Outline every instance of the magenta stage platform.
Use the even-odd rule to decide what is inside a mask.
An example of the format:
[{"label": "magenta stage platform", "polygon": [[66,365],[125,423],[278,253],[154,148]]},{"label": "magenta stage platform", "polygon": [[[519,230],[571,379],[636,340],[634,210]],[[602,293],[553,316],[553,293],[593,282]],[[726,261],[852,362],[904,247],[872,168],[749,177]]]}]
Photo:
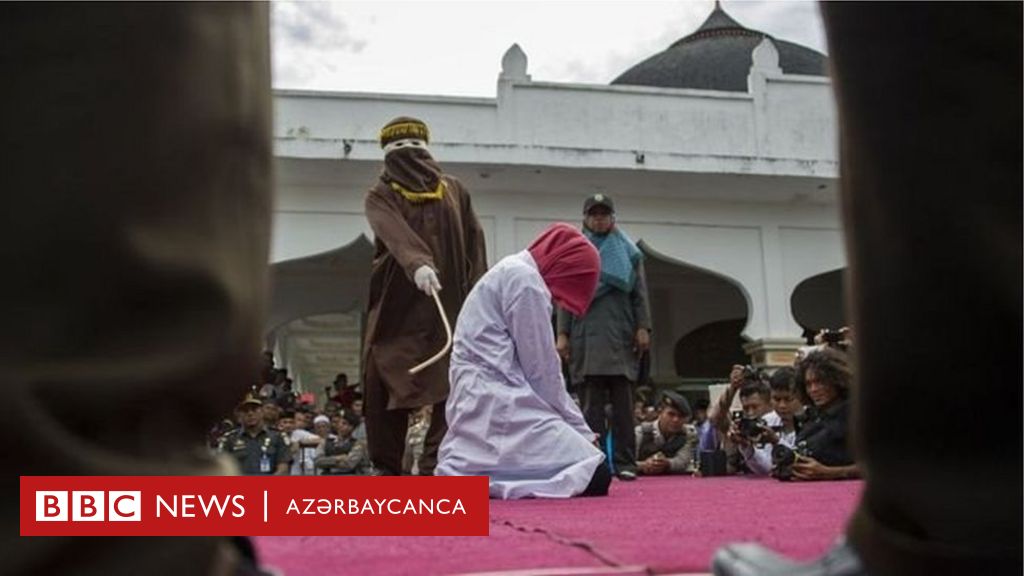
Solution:
[{"label": "magenta stage platform", "polygon": [[609,574],[675,574],[708,572],[713,551],[723,544],[738,541],[758,541],[792,557],[806,560],[825,551],[841,533],[864,485],[861,481],[784,483],[771,479],[736,477],[721,478],[643,477],[633,482],[613,482],[609,497],[556,500],[491,501],[489,537],[260,537],[255,542],[264,564],[280,569],[288,576],[373,575],[478,575],[483,574],[557,576]]}]

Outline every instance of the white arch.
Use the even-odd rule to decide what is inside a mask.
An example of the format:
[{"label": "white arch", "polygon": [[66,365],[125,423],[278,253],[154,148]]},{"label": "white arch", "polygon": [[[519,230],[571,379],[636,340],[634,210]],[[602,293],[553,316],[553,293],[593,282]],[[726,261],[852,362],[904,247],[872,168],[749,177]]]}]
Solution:
[{"label": "white arch", "polygon": [[782,265],[784,288],[787,300],[791,300],[797,286],[809,278],[847,267],[845,255],[844,240],[841,230],[832,228],[790,227],[779,227],[780,248],[783,260]]},{"label": "white arch", "polygon": [[302,258],[328,252],[342,246],[347,246],[362,236],[373,239],[373,234],[363,211],[317,211],[283,210],[274,212],[273,230],[270,262],[275,263]]},{"label": "white arch", "polygon": [[751,298],[749,293],[739,281],[723,273],[700,266],[693,263],[684,261],[666,254],[659,250],[653,247],[649,241],[645,239],[640,239],[636,241],[638,246],[645,252],[658,259],[674,265],[696,269],[708,275],[719,279],[729,284],[738,290],[743,297],[746,305],[747,325],[749,326],[751,315]]},{"label": "white arch", "polygon": [[769,328],[765,280],[763,266],[761,233],[758,227],[630,222],[628,229],[635,240],[644,242],[648,246],[657,246],[656,253],[666,258],[702,269],[725,279],[740,289],[747,302],[748,319],[742,335],[754,340],[769,335]]}]

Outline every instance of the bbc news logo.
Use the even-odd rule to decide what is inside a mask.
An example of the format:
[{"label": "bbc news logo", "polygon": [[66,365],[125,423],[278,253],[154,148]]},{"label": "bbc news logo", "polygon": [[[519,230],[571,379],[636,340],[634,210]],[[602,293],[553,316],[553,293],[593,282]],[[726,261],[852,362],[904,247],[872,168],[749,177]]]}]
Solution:
[{"label": "bbc news logo", "polygon": [[36,491],[35,521],[40,522],[141,522],[141,491]]},{"label": "bbc news logo", "polygon": [[309,477],[209,476],[177,477],[163,476],[21,476],[20,481],[20,536],[223,536],[243,533],[251,536],[318,535],[480,536],[489,534],[488,477],[359,477],[329,476]]}]

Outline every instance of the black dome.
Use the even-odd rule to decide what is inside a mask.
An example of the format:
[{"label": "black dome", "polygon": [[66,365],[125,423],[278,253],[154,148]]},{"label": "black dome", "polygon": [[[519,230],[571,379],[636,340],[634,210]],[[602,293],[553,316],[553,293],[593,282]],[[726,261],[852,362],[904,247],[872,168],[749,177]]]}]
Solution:
[{"label": "black dome", "polygon": [[612,81],[612,85],[631,85],[673,88],[687,88],[747,92],[747,76],[752,63],[751,52],[766,37],[771,39],[779,53],[779,64],[785,74],[827,76],[827,57],[812,49],[793,43],[776,39],[762,32],[746,28],[728,16],[716,2],[715,9],[697,31],[675,42],[667,49],[633,66]]}]

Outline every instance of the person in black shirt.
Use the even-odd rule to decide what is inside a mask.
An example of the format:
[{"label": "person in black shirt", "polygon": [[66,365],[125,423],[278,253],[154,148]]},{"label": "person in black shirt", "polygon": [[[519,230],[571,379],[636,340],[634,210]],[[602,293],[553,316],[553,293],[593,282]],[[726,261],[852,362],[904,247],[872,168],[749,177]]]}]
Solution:
[{"label": "person in black shirt", "polygon": [[796,445],[799,455],[792,467],[792,480],[829,480],[858,477],[859,473],[848,445],[849,417],[849,394],[852,377],[847,354],[837,348],[823,347],[809,353],[797,366],[796,389],[807,408],[796,438]]}]

